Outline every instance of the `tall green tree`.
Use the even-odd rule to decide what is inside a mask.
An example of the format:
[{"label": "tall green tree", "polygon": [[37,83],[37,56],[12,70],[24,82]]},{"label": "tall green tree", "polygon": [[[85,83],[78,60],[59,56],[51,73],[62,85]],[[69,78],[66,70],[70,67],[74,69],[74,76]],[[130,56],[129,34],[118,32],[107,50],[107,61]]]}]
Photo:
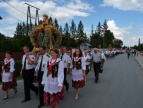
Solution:
[{"label": "tall green tree", "polygon": [[74,21],[75,20],[72,20],[70,28],[70,33],[72,38],[75,38],[76,30],[76,25]]},{"label": "tall green tree", "polygon": [[58,19],[57,21],[56,17],[54,21],[54,25],[58,30],[59,28]]},{"label": "tall green tree", "polygon": [[113,45],[113,41],[115,38],[114,39],[114,35],[110,30],[106,30],[106,31],[103,38],[104,40],[103,39],[104,43],[104,47],[106,48],[110,45],[109,44]]}]

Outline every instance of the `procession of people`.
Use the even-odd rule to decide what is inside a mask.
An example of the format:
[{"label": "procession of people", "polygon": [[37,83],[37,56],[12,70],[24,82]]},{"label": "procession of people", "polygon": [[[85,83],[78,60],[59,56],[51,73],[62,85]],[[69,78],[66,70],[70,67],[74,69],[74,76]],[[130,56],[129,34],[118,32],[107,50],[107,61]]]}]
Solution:
[{"label": "procession of people", "polygon": [[[91,67],[93,67],[95,83],[98,83],[100,76],[99,78],[99,73],[103,72],[104,61],[105,63],[107,55],[107,51],[105,52],[94,47],[91,51],[86,49],[82,50],[80,48],[76,48],[71,57],[65,46],[61,47],[61,49],[54,48],[50,49],[50,53],[47,53],[46,47],[44,46],[40,46],[35,56],[26,44],[23,48],[24,54],[22,60],[22,67],[20,73],[20,74],[23,78],[24,92],[24,99],[20,103],[24,103],[31,100],[30,90],[34,92],[36,96],[39,96],[39,103],[38,108],[40,108],[44,106],[44,105],[49,106],[51,107],[49,108],[58,108],[58,103],[59,105],[60,100],[64,100],[64,96],[66,91],[69,91],[70,87],[69,83],[67,79],[67,75],[70,74],[71,76],[72,87],[75,89],[75,95],[74,100],[80,99],[79,95],[80,89],[85,87],[86,86],[86,82],[88,79],[88,75],[91,71]],[[15,94],[16,92],[17,94],[17,84],[14,75],[15,70],[14,67],[14,58],[12,58],[12,52],[8,51],[7,51],[5,55],[4,63],[2,67],[2,90],[6,92],[5,93],[4,100],[8,99],[8,90],[13,89]],[[37,80],[38,86],[34,86],[33,82],[36,76]]]}]

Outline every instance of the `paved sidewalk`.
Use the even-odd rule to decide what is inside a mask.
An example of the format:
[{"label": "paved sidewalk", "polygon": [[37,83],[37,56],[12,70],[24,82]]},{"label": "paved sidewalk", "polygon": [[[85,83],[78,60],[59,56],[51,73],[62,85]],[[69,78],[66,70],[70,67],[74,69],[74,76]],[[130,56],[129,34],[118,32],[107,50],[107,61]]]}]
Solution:
[{"label": "paved sidewalk", "polygon": [[137,61],[142,68],[143,70],[143,56],[141,55],[137,55],[139,56],[135,56],[136,61]]}]

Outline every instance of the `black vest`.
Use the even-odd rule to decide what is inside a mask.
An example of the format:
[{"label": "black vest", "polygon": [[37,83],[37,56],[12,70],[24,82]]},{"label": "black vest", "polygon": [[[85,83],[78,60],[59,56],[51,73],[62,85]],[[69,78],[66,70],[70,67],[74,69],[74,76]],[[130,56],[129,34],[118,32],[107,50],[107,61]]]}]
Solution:
[{"label": "black vest", "polygon": [[[73,57],[73,68],[76,68],[77,70],[82,69],[82,63],[80,58],[77,62],[76,60],[75,62]],[[74,66],[74,63],[76,62],[76,66]]]},{"label": "black vest", "polygon": [[[59,63],[61,61],[56,62],[52,67],[52,73],[50,74],[52,74],[52,78],[54,78],[58,77],[58,73]],[[47,64],[48,70],[49,68],[50,64],[49,66],[49,60]],[[51,75],[49,74],[49,69],[47,75]]]},{"label": "black vest", "polygon": [[10,72],[10,62],[5,65],[3,65],[5,70],[5,72]]}]

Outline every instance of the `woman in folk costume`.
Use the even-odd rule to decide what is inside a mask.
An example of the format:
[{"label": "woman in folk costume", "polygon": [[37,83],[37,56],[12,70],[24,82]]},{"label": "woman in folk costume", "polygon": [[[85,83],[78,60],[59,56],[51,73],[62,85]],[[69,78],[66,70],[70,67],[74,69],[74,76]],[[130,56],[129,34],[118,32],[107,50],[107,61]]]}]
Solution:
[{"label": "woman in folk costume", "polygon": [[86,71],[85,61],[83,57],[82,52],[80,49],[76,49],[74,54],[73,57],[72,62],[70,68],[71,68],[72,80],[72,88],[73,86],[76,90],[75,100],[77,100],[79,95],[80,88],[83,88],[85,85],[85,69]]},{"label": "woman in folk costume", "polygon": [[64,77],[64,69],[63,62],[58,58],[59,52],[59,50],[55,48],[54,48],[50,50],[51,56],[51,58],[50,59],[46,61],[45,65],[44,76],[43,74],[43,79],[42,83],[44,87],[44,102],[46,106],[50,105],[50,108],[58,108],[59,101],[64,99],[63,83]]},{"label": "woman in folk costume", "polygon": [[14,73],[15,69],[14,68],[15,62],[13,58],[10,56],[12,56],[12,52],[8,51],[7,51],[5,55],[7,57],[4,59],[4,63],[2,67],[2,90],[6,92],[4,98],[3,97],[4,100],[8,99],[8,91],[11,89],[13,89],[16,94],[17,92],[17,87],[16,89],[17,84],[15,79],[14,78]]}]

